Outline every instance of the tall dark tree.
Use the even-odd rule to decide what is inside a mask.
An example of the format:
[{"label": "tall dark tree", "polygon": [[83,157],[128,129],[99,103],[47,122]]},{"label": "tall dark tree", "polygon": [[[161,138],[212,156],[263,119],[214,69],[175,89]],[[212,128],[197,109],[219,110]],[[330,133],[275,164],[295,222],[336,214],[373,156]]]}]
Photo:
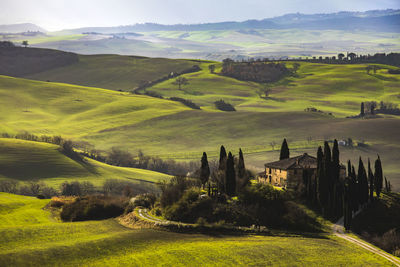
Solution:
[{"label": "tall dark tree", "polygon": [[200,177],[200,180],[204,189],[205,184],[208,182],[210,174],[210,170],[208,161],[206,152],[203,152],[203,155],[201,159]]},{"label": "tall dark tree", "polygon": [[374,173],[375,181],[375,189],[378,199],[380,196],[381,191],[382,193],[383,181],[383,173],[382,164],[379,155],[376,161],[375,162],[375,175]]},{"label": "tall dark tree", "polygon": [[225,185],[225,189],[228,196],[234,196],[236,192],[236,178],[234,166],[234,160],[233,156],[231,152],[229,152],[226,165]]},{"label": "tall dark tree", "polygon": [[325,141],[324,144],[324,154],[323,163],[324,167],[325,187],[326,195],[327,198],[325,206],[325,213],[324,215],[329,217],[332,216],[332,212],[334,200],[334,183],[332,163],[332,156],[330,147],[327,141]]},{"label": "tall dark tree", "polygon": [[351,178],[347,177],[344,182],[343,204],[343,206],[344,226],[346,230],[350,229],[351,225],[352,215],[353,208],[352,207],[352,197],[353,197],[352,193],[352,189],[353,187]]},{"label": "tall dark tree", "polygon": [[369,189],[369,198],[370,202],[372,202],[374,198],[374,175],[371,169],[370,159],[368,157],[368,173]]},{"label": "tall dark tree", "polygon": [[367,202],[369,197],[368,184],[367,176],[365,168],[362,160],[360,156],[359,160],[358,175],[357,175],[359,187],[359,203],[362,205],[366,203]]},{"label": "tall dark tree", "polygon": [[364,104],[364,102],[361,103],[360,116],[363,117],[364,117],[365,113]]},{"label": "tall dark tree", "polygon": [[242,179],[245,177],[246,172],[244,160],[243,153],[240,147],[239,152],[239,157],[237,169],[238,169],[238,176],[241,180]]},{"label": "tall dark tree", "polygon": [[332,169],[334,177],[333,177],[336,183],[339,179],[340,173],[340,161],[339,148],[337,140],[335,138],[332,152]]},{"label": "tall dark tree", "polygon": [[327,204],[327,193],[328,195],[327,189],[325,173],[323,160],[324,156],[321,146],[318,148],[317,157],[317,191],[318,201],[324,213],[324,210]]},{"label": "tall dark tree", "polygon": [[280,160],[286,159],[290,157],[290,153],[289,148],[287,142],[287,141],[288,140],[284,139],[281,147],[280,156]]},{"label": "tall dark tree", "polygon": [[347,176],[350,177],[352,176],[352,171],[351,162],[352,161],[348,160],[347,169]]},{"label": "tall dark tree", "polygon": [[334,217],[341,217],[343,208],[343,202],[342,204],[343,194],[343,181],[340,181],[340,155],[338,143],[336,139],[335,138],[332,153],[332,173],[333,179],[332,184],[333,188],[332,197],[332,205],[333,213]]},{"label": "tall dark tree", "polygon": [[222,144],[220,149],[219,166],[219,170],[225,170],[226,168],[226,164],[227,154],[224,146]]},{"label": "tall dark tree", "polygon": [[353,186],[352,191],[352,198],[353,210],[354,212],[358,211],[359,207],[359,193],[359,186],[357,176],[355,169],[355,168],[352,164],[352,170],[351,174],[352,186]]}]

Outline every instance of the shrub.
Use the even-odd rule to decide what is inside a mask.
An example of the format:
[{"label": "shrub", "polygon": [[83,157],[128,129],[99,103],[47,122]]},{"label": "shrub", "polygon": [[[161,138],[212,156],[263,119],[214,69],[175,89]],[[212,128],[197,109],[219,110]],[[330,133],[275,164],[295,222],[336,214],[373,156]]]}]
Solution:
[{"label": "shrub", "polygon": [[195,180],[189,179],[183,176],[175,176],[168,182],[163,182],[159,184],[161,190],[160,203],[161,207],[164,208],[168,206],[170,206],[178,201],[182,196],[186,189],[187,189],[194,186],[199,184],[197,179]]},{"label": "shrub", "polygon": [[14,180],[0,180],[0,192],[13,193],[14,195],[17,191],[18,182]]},{"label": "shrub", "polygon": [[232,111],[236,111],[236,110],[231,104],[224,102],[221,98],[221,100],[214,102],[215,105],[217,109],[221,110],[222,111],[226,111],[230,112]]},{"label": "shrub", "polygon": [[183,104],[193,109],[201,109],[200,106],[199,106],[191,101],[192,100],[189,100],[177,97],[171,97],[170,100],[175,101],[181,102]]},{"label": "shrub", "polygon": [[133,204],[135,207],[140,206],[145,208],[149,208],[153,207],[154,203],[155,203],[156,197],[155,195],[150,193],[145,193],[147,194],[142,194],[135,197],[133,203]]},{"label": "shrub", "polygon": [[128,204],[128,198],[116,198],[101,196],[90,196],[86,197],[77,198],[74,202],[68,204],[64,204],[60,216],[63,221],[73,221],[96,220],[100,220],[119,216],[123,213]]}]

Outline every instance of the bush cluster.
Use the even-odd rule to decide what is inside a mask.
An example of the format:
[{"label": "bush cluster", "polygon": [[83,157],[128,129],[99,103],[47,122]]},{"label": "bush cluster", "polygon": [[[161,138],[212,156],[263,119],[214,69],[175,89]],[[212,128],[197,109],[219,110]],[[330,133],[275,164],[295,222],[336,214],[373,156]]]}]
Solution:
[{"label": "bush cluster", "polygon": [[214,103],[217,109],[221,110],[222,111],[228,111],[228,112],[232,111],[236,111],[236,110],[233,105],[230,105],[232,104],[226,102],[221,99],[222,100],[219,100],[215,102]]},{"label": "bush cluster", "polygon": [[116,217],[122,214],[128,204],[128,198],[116,198],[104,196],[88,196],[86,197],[79,197],[73,202],[68,204],[64,204],[61,211],[60,216],[63,221],[74,221],[95,220],[99,220],[111,218]]},{"label": "bush cluster", "polygon": [[191,100],[184,99],[179,97],[171,97],[170,100],[175,101],[181,102],[183,104],[193,109],[199,109],[197,110],[201,109],[200,106],[199,106],[191,101]]}]

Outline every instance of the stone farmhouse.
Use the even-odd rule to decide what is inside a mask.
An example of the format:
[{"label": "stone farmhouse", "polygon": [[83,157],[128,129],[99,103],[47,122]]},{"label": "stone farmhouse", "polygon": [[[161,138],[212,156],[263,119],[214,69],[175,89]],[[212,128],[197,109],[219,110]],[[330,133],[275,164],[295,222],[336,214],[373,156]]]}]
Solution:
[{"label": "stone farmhouse", "polygon": [[[307,171],[307,175],[311,175],[312,180],[316,178],[317,166],[317,158],[316,158],[305,153],[302,155],[265,164],[265,171],[258,175],[258,181],[261,183],[268,183],[276,186],[285,188],[296,189],[303,184],[303,173]],[[341,165],[340,178],[344,179],[346,175],[346,168]]]}]

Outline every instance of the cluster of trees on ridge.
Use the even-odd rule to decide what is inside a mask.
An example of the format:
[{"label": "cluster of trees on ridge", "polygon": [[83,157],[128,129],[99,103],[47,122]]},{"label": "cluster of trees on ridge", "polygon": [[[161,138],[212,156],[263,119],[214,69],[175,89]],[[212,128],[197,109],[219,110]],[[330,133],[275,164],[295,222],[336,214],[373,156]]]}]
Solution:
[{"label": "cluster of trees on ridge", "polygon": [[287,75],[292,74],[292,71],[286,68],[285,64],[281,63],[268,63],[260,61],[236,62],[230,58],[223,60],[221,74],[227,76],[240,80],[247,81],[252,81],[261,83],[274,82],[279,80]]},{"label": "cluster of trees on ridge", "polygon": [[369,63],[384,64],[396,66],[400,66],[400,53],[376,53],[373,55],[358,55],[353,52],[347,52],[346,54],[342,53],[338,53],[337,56],[321,56],[317,57],[317,56],[302,58],[304,57],[299,58],[287,59],[272,60],[267,58],[256,58],[258,59],[250,58],[247,60],[242,60],[239,62],[258,62],[291,61],[301,61],[315,63],[338,64],[356,64]]}]

